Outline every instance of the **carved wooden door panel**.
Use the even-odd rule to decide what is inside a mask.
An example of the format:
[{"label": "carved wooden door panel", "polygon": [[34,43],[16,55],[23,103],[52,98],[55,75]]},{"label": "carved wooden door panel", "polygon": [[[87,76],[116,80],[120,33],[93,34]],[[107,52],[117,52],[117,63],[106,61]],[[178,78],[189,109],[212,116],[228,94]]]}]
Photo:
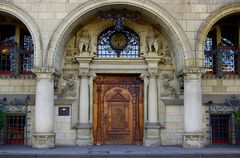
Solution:
[{"label": "carved wooden door panel", "polygon": [[142,102],[143,92],[143,85],[141,80],[136,76],[129,75],[113,76],[102,75],[97,77],[96,81],[94,83],[94,113],[93,124],[94,144],[142,144],[143,138],[143,106]]}]

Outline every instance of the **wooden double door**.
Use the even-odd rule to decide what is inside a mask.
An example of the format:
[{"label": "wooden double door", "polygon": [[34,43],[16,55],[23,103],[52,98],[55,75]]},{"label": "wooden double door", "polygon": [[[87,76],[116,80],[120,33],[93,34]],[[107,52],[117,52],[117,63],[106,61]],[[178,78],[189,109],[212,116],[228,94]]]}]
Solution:
[{"label": "wooden double door", "polygon": [[143,144],[143,82],[140,80],[139,75],[98,75],[97,79],[94,82],[94,86],[93,117],[93,128],[94,144]]}]

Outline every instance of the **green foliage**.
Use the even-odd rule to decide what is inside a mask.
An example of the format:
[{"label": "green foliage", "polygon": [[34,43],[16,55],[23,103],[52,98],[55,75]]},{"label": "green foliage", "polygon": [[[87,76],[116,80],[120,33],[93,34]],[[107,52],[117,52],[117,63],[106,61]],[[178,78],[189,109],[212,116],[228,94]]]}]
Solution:
[{"label": "green foliage", "polygon": [[240,108],[239,108],[236,113],[236,124],[239,125],[240,125]]},{"label": "green foliage", "polygon": [[3,109],[0,109],[0,128],[1,130],[4,126],[5,120],[5,113]]}]

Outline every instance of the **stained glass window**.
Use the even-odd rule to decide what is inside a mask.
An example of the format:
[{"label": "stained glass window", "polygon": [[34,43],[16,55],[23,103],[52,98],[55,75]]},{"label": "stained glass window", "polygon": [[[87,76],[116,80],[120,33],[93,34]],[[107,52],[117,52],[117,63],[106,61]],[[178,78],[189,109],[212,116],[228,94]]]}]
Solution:
[{"label": "stained glass window", "polygon": [[22,29],[20,31],[20,39],[19,43],[16,42],[15,27],[14,25],[3,25],[1,26],[0,27],[0,74],[9,74],[14,75],[30,73],[33,65],[33,42],[31,36],[29,32]]},{"label": "stained glass window", "polygon": [[134,31],[127,27],[123,27],[123,29],[119,31],[115,30],[114,27],[110,27],[102,32],[98,37],[97,56],[103,58],[116,58],[114,57],[130,58],[139,57],[140,55],[140,39],[139,37]]},{"label": "stained glass window", "polygon": [[238,73],[238,52],[237,48],[238,42],[238,30],[236,26],[228,26],[224,25],[219,27],[220,31],[219,35],[221,35],[222,36],[218,36],[219,43],[217,44],[216,40],[217,38],[216,28],[209,32],[205,40],[204,51],[205,58],[204,61],[204,67],[207,68],[207,71],[215,74],[218,76],[222,76],[222,75],[227,73],[234,74]]}]

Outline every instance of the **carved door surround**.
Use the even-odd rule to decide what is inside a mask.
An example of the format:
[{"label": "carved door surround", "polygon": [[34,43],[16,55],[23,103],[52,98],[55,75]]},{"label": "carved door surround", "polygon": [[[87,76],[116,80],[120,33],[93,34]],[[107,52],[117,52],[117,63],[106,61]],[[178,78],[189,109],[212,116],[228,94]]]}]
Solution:
[{"label": "carved door surround", "polygon": [[143,144],[143,87],[143,83],[139,77],[139,75],[98,75],[94,82],[93,93],[94,91],[93,110],[93,143],[96,144]]}]

